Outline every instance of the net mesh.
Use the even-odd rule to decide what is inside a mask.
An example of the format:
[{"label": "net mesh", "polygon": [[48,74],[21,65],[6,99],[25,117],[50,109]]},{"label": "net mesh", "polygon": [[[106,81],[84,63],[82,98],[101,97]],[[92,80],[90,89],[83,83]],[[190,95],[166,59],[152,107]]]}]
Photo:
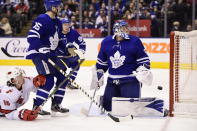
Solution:
[{"label": "net mesh", "polygon": [[195,112],[197,116],[197,31],[194,31],[190,32],[175,32],[174,39],[174,86],[174,114],[195,114]]}]

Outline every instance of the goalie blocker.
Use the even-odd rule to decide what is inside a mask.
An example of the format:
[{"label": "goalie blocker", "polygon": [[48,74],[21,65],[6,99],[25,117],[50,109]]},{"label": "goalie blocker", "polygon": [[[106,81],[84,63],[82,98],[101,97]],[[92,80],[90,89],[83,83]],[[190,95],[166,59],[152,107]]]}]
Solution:
[{"label": "goalie blocker", "polygon": [[126,116],[131,115],[140,117],[153,116],[164,117],[168,115],[168,110],[163,108],[164,104],[164,101],[161,99],[155,97],[137,98],[127,98],[117,97],[113,97],[112,100],[112,112],[111,114],[115,116]]}]

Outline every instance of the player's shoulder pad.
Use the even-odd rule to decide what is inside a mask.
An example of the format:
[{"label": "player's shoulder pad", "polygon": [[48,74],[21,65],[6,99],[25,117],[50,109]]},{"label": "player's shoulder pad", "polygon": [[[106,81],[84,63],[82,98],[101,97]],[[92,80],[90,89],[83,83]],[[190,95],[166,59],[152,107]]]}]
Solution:
[{"label": "player's shoulder pad", "polygon": [[109,42],[110,44],[113,40],[114,42],[113,36],[108,36],[104,38],[101,43],[101,47],[103,48],[104,47],[105,48],[108,44],[109,46]]},{"label": "player's shoulder pad", "polygon": [[60,19],[58,18],[56,18],[58,24],[61,25],[62,28],[62,24]]},{"label": "player's shoulder pad", "polygon": [[38,22],[44,25],[50,20],[48,15],[46,14],[40,14],[34,21],[34,22]]},{"label": "player's shoulder pad", "polygon": [[104,38],[102,42],[104,44],[110,42],[114,40],[113,37],[114,36],[108,36]]},{"label": "player's shoulder pad", "polygon": [[139,40],[139,37],[133,35],[129,35],[129,38],[135,40]]},{"label": "player's shoulder pad", "polygon": [[131,35],[129,35],[130,39],[132,42],[132,44],[136,44],[134,45],[139,46],[140,45],[141,47],[142,43],[142,42],[139,37]]},{"label": "player's shoulder pad", "polygon": [[73,35],[74,36],[79,36],[80,35],[77,30],[72,29],[71,28],[69,33]]}]

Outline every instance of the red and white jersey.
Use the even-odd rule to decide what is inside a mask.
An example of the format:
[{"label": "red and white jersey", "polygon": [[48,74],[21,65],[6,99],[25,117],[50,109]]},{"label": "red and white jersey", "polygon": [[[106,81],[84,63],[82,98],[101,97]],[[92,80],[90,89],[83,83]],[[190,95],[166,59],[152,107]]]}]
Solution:
[{"label": "red and white jersey", "polygon": [[19,90],[15,87],[1,86],[0,89],[0,114],[5,114],[5,116],[9,119],[19,119],[18,114],[19,116],[19,111],[16,109],[23,105],[28,101],[30,94],[30,92],[36,92],[37,88],[33,85],[33,78],[29,77],[25,77],[24,80],[24,84],[22,86],[22,90]]}]

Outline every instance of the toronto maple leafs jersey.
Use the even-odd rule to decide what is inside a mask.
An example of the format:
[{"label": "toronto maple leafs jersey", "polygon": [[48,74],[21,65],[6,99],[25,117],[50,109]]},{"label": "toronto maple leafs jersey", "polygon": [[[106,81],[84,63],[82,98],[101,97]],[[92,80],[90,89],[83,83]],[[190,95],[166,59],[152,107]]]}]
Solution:
[{"label": "toronto maple leafs jersey", "polygon": [[[59,40],[59,36],[58,33],[61,32],[61,28],[62,28],[60,20],[57,18],[53,19],[48,16],[50,15],[45,14],[41,14],[34,20],[32,24],[32,28],[29,31],[27,38],[27,40],[29,44],[29,46],[26,57],[28,59],[32,59],[37,53],[41,53],[45,51],[52,51],[56,49],[58,45]],[[42,48],[42,52],[41,50]]]},{"label": "toronto maple leafs jersey", "polygon": [[0,91],[0,114],[5,114],[8,119],[19,119],[19,111],[17,110],[16,109],[23,105],[28,101],[30,94],[30,92],[36,92],[37,90],[37,89],[33,84],[33,78],[31,77],[25,77],[24,80],[24,84],[22,86],[22,90],[19,90],[15,87],[1,86]]},{"label": "toronto maple leafs jersey", "polygon": [[75,30],[70,28],[70,31],[66,34],[61,33],[60,36],[60,43],[57,50],[58,50],[58,53],[62,54],[60,55],[64,55],[68,56],[69,55],[67,50],[65,49],[70,47],[71,48],[73,48],[74,47],[79,50],[83,52],[84,54],[86,50],[86,44],[81,35]]},{"label": "toronto maple leafs jersey", "polygon": [[116,79],[122,78],[123,79],[128,79],[133,78],[132,72],[136,70],[140,65],[149,65],[150,67],[150,62],[149,58],[141,41],[139,38],[131,35],[130,34],[128,39],[125,39],[119,42],[115,39],[115,35],[113,36],[109,36],[107,37],[102,41],[100,50],[98,56],[96,65],[97,69],[102,69],[106,72],[108,69],[109,77],[109,78]]}]

